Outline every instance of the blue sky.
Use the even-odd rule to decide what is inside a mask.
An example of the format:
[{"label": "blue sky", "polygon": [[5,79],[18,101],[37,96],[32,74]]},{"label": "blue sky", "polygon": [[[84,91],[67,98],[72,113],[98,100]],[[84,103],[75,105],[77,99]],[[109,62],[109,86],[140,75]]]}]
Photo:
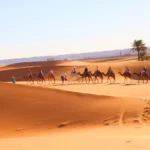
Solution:
[{"label": "blue sky", "polygon": [[150,0],[127,0],[125,1],[117,0],[56,0],[7,0],[5,1],[1,1],[0,6],[0,59],[7,58],[12,58],[36,56],[50,55],[54,55],[72,53],[76,53],[94,51],[100,51],[105,50],[129,48],[131,44],[134,39],[143,39],[148,46],[149,44],[150,40],[150,16],[149,18],[150,10]]}]

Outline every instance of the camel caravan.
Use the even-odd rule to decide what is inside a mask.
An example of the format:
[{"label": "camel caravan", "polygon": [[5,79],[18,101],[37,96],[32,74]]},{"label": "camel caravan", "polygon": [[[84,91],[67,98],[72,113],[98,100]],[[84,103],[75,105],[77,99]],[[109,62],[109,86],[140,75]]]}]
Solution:
[{"label": "camel caravan", "polygon": [[[87,69],[89,68],[85,66],[83,73],[77,72],[75,67],[74,66],[71,72],[72,73],[66,74],[62,74],[60,75],[60,79],[62,82],[62,84],[67,83],[72,83],[70,82],[77,83],[83,83],[84,80],[87,84],[88,83],[91,81],[93,82],[91,83],[99,83],[99,79],[100,79],[100,83],[103,83],[103,80],[105,76],[107,79],[107,83],[115,83],[116,79],[116,76],[111,67],[109,66],[107,73],[101,72],[97,65],[95,72],[93,73]],[[38,84],[42,84],[46,82],[44,81],[48,81],[48,84],[54,84],[56,83],[56,79],[53,70],[51,69],[47,75],[44,75],[43,71],[41,69],[40,72],[36,74],[36,73],[33,74],[30,69],[28,72],[28,74],[23,78],[28,82],[26,83],[30,82],[30,84],[34,84],[35,79],[36,80]],[[120,75],[124,77],[124,83],[126,83],[128,78],[132,84],[133,75],[134,75],[138,77],[138,82],[139,84],[141,79],[143,80],[143,84],[147,84],[149,79],[149,76],[147,72],[147,68],[145,66],[140,73],[130,73],[130,72],[127,66],[124,73],[118,72]],[[146,79],[146,83],[145,81]]]}]

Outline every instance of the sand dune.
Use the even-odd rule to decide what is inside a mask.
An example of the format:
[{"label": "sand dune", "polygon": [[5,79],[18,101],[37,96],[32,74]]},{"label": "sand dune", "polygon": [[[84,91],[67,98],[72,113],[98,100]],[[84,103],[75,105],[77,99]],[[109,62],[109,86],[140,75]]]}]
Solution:
[{"label": "sand dune", "polygon": [[52,149],[59,150],[85,150],[83,149],[90,150],[101,150],[99,149],[106,150],[149,150],[150,146],[149,143],[150,139],[149,132],[148,132],[150,128],[142,128],[136,127],[138,128],[120,127],[106,127],[108,128],[95,129],[91,129],[74,132],[68,132],[56,134],[50,133],[50,135],[48,136],[44,136],[25,138],[1,139],[0,142],[1,149],[6,150],[12,149],[15,150],[46,150]]},{"label": "sand dune", "polygon": [[[1,96],[0,102],[1,110],[0,108],[1,122],[0,126],[1,128],[0,137],[12,137],[32,135],[38,135],[40,130],[40,134],[46,133],[52,130],[58,129],[62,127],[68,128],[77,127],[81,127],[95,125],[112,125],[133,124],[136,119],[137,121],[136,123],[140,124],[140,116],[144,109],[144,102],[139,99],[131,98],[126,99],[117,97],[104,96],[100,96],[85,94],[75,93],[51,89],[38,88],[34,87],[30,87],[19,85],[12,85],[0,83],[0,98]],[[136,109],[131,109],[134,107]]]},{"label": "sand dune", "polygon": [[[0,147],[4,150],[12,149],[13,150],[35,150],[61,149],[70,150],[82,149],[91,150],[91,149],[98,150],[98,149],[115,150],[135,150],[140,149],[145,150],[150,148],[149,143],[150,138],[149,134],[150,114],[150,99],[149,84],[137,84],[137,80],[133,80],[132,83],[124,84],[124,78],[118,74],[119,71],[123,72],[125,65],[129,67],[131,72],[140,72],[142,67],[146,65],[149,71],[150,69],[150,62],[138,62],[132,58],[133,59],[123,58],[116,59],[106,58],[108,59],[76,61],[55,61],[31,63],[24,63],[14,64],[0,68],[0,81],[11,82],[11,76],[14,75],[17,80],[17,84],[0,83]],[[72,66],[77,66],[78,71],[82,72],[86,64],[93,73],[97,64],[102,72],[106,72],[109,65],[111,65],[117,77],[115,84],[108,84],[105,77],[104,84],[84,84],[77,84],[61,85],[59,75],[64,72],[69,73]],[[44,85],[27,85],[23,80],[22,76],[27,74],[28,68],[31,68],[33,72],[38,72],[41,68],[45,74],[52,68],[55,73],[57,82],[55,86],[46,84]]]},{"label": "sand dune", "polygon": [[0,147],[5,150],[9,149],[18,150],[22,149],[25,150],[31,150],[35,149],[40,150],[44,148],[45,150],[52,149],[58,149],[56,150],[64,149],[68,150],[85,149],[90,150],[94,148],[95,150],[102,149],[112,150],[113,149],[117,150],[124,149],[134,150],[141,149],[145,149],[149,148],[149,141],[150,139],[148,126],[150,118],[150,100],[130,97],[126,98],[121,97],[84,94],[73,92],[69,92],[60,90],[37,87],[0,83],[0,116]]}]

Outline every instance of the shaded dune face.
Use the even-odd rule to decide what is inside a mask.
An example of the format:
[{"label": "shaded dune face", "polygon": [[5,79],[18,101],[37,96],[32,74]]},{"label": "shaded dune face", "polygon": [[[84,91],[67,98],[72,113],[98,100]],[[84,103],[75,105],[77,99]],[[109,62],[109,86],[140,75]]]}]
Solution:
[{"label": "shaded dune face", "polygon": [[18,82],[19,81],[23,81],[26,80],[22,77],[26,75],[27,75],[29,69],[31,69],[32,72],[37,74],[38,73],[39,73],[41,69],[42,69],[45,74],[49,74],[47,73],[49,72],[51,68],[52,69],[54,70],[55,74],[59,76],[61,72],[64,72],[62,71],[67,70],[67,67],[57,66],[58,64],[62,64],[66,61],[48,61],[44,62],[31,62],[23,63],[11,64],[0,68],[0,81],[7,82],[5,81],[10,81],[12,76],[15,76]]},{"label": "shaded dune face", "polygon": [[6,137],[29,136],[42,134],[46,134],[50,132],[55,130],[57,131],[65,129],[89,127],[94,126],[122,126],[128,124],[141,124],[141,114],[144,108],[144,102],[138,99],[130,98],[123,98],[107,96],[99,96],[87,94],[82,94],[73,92],[69,92],[52,89],[47,89],[34,87],[30,87],[21,85],[13,85],[4,83],[0,83],[0,137]]}]

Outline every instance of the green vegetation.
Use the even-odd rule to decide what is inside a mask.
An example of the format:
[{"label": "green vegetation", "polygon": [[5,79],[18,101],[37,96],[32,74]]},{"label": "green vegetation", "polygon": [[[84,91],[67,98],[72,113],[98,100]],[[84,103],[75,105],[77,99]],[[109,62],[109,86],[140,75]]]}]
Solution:
[{"label": "green vegetation", "polygon": [[136,51],[138,55],[138,59],[139,61],[143,61],[146,57],[147,54],[146,53],[147,48],[145,44],[142,40],[134,40],[134,42],[132,44],[132,49],[131,49],[134,53]]}]

